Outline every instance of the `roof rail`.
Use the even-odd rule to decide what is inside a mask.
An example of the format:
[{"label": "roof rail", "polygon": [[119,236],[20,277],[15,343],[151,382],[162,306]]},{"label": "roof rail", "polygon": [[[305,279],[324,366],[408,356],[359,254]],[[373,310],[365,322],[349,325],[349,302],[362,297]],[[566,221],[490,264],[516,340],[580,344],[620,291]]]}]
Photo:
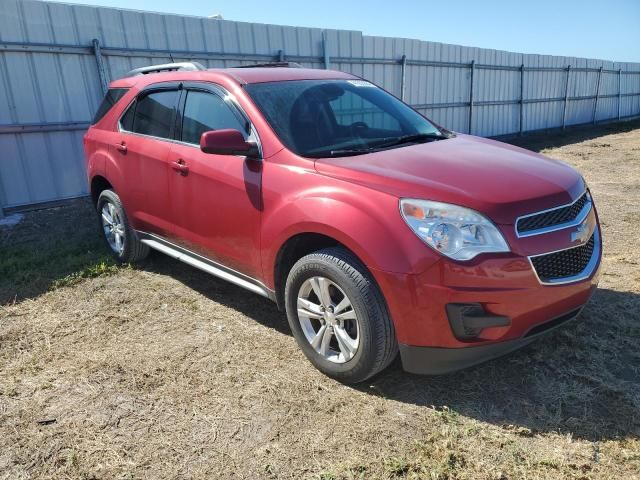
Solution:
[{"label": "roof rail", "polygon": [[301,64],[294,62],[272,62],[268,63],[260,63],[248,65],[240,65],[233,68],[270,68],[274,67],[291,68],[302,68]]},{"label": "roof rail", "polygon": [[129,77],[167,71],[197,71],[206,70],[206,68],[201,64],[197,62],[182,62],[178,63],[171,63],[137,68],[130,71],[125,76]]}]

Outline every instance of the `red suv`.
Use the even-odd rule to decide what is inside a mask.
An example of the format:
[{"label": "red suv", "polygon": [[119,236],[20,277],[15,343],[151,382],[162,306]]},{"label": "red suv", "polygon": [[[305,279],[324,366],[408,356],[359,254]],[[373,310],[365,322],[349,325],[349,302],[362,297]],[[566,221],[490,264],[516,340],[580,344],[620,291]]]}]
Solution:
[{"label": "red suv", "polygon": [[541,334],[577,316],[596,287],[601,256],[600,229],[592,198],[581,175],[565,164],[513,146],[445,130],[374,84],[348,73],[273,65],[207,70],[195,63],[140,68],[112,84],[84,140],[89,183],[106,241],[119,262],[142,260],[152,248],[275,301],[286,313],[294,337],[309,360],[324,373],[344,382],[360,382],[382,370],[400,353],[404,369],[416,373],[441,374],[488,360],[527,344]]}]

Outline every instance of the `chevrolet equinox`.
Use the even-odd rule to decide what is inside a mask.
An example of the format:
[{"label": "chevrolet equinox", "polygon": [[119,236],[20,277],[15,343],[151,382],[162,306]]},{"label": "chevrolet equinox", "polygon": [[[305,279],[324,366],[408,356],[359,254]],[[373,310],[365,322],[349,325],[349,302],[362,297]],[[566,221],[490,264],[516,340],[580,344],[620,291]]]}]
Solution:
[{"label": "chevrolet equinox", "polygon": [[429,120],[386,91],[361,78],[337,71],[296,68],[283,64],[208,70],[195,62],[139,68],[112,83],[84,139],[89,186],[106,241],[118,262],[135,262],[145,257],[152,248],[276,302],[286,313],[294,337],[309,361],[324,373],[345,383],[362,382],[387,367],[399,353],[405,371],[437,375],[473,365],[519,348],[545,332],[577,316],[596,287],[601,256],[601,234],[593,199],[581,175],[568,165],[505,143],[450,131]]}]

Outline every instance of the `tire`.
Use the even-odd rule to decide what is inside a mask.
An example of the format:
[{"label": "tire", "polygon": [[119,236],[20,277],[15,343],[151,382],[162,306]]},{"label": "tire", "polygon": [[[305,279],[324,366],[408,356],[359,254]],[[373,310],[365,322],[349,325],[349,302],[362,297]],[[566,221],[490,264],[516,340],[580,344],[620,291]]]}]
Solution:
[{"label": "tire", "polygon": [[[103,237],[108,247],[116,261],[120,263],[128,263],[140,261],[148,256],[149,248],[146,244],[141,243],[135,231],[130,225],[121,201],[117,194],[111,190],[103,190],[99,196],[96,206],[100,226]],[[116,240],[120,237],[120,243]]]},{"label": "tire", "polygon": [[398,349],[394,328],[383,297],[378,287],[362,263],[352,254],[344,248],[332,247],[307,255],[294,264],[288,275],[285,288],[285,303],[288,322],[299,347],[314,366],[328,376],[347,384],[363,382],[386,368],[396,357]]}]

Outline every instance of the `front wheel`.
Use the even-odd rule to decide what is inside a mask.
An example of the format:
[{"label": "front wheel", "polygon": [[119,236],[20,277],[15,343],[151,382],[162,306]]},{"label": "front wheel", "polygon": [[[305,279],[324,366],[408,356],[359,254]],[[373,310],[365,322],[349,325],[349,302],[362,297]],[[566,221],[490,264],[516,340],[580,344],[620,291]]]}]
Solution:
[{"label": "front wheel", "polygon": [[345,383],[358,383],[370,378],[388,366],[398,353],[394,329],[382,295],[369,273],[359,260],[345,249],[337,247],[322,250],[304,257],[293,266],[288,276],[285,291],[287,317],[297,343],[314,366],[327,375]]}]

